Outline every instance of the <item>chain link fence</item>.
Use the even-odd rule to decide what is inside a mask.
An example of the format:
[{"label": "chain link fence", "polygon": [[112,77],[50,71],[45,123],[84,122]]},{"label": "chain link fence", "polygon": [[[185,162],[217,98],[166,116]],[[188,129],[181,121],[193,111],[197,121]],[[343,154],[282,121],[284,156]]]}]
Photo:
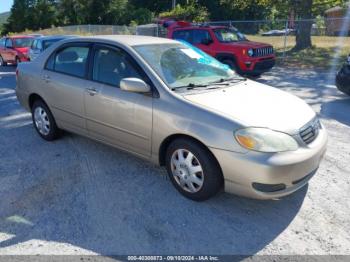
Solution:
[{"label": "chain link fence", "polygon": [[[320,18],[309,20],[294,20],[296,21],[284,20],[234,21],[219,21],[203,23],[201,26],[211,25],[233,27],[245,34],[248,40],[273,45],[276,54],[278,63],[281,65],[311,68],[323,68],[327,69],[331,67],[335,68],[339,66],[346,60],[346,56],[350,53],[350,15],[343,18]],[[42,30],[35,33],[40,33],[46,35],[61,34],[80,35],[144,35],[162,37],[166,37],[166,29],[157,24],[147,24],[149,25],[131,26],[97,25],[83,25],[59,27]],[[301,27],[311,25],[311,39],[313,47],[305,50],[297,51],[293,49],[296,44],[296,36]]]}]

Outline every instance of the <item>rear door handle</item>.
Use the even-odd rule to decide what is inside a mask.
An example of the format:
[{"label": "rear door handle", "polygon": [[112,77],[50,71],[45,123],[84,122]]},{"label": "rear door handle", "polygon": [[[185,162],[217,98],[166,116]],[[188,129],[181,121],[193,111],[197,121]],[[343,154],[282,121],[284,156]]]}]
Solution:
[{"label": "rear door handle", "polygon": [[87,88],[86,91],[90,96],[93,96],[97,94],[97,90],[93,88]]}]

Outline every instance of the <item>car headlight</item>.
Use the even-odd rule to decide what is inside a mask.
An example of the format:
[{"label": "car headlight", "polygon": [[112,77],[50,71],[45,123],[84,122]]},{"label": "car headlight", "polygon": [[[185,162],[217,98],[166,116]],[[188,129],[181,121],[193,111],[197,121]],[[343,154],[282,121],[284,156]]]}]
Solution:
[{"label": "car headlight", "polygon": [[293,151],[298,149],[298,144],[295,139],[291,136],[285,133],[274,131],[270,129],[264,128],[244,128],[246,129],[241,129],[235,132],[235,137],[239,144],[246,149],[261,152],[265,152],[272,153],[288,151]]},{"label": "car headlight", "polygon": [[248,56],[252,57],[254,54],[254,53],[253,49],[249,49],[247,52]]}]

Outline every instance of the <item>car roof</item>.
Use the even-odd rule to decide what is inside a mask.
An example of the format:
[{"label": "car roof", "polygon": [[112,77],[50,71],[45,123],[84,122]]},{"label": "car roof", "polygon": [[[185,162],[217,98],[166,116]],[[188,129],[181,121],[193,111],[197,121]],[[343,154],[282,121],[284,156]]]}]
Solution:
[{"label": "car roof", "polygon": [[213,30],[217,29],[230,28],[226,26],[213,26],[197,25],[191,25],[193,26],[189,26],[181,27],[183,26],[178,27],[174,27],[174,30],[185,30],[202,29],[213,29]]},{"label": "car roof", "polygon": [[70,35],[51,35],[49,36],[44,36],[38,37],[35,39],[40,40],[48,40],[61,39],[72,38],[76,36]]},{"label": "car roof", "polygon": [[149,36],[131,35],[97,35],[99,36],[79,37],[70,39],[68,40],[75,41],[109,41],[116,42],[120,43],[124,45],[131,46],[143,45],[154,44],[178,43],[179,42],[169,39],[165,38],[153,37]]},{"label": "car roof", "polygon": [[8,36],[8,38],[16,39],[17,38],[34,38],[36,37],[25,35],[15,35],[11,36]]}]

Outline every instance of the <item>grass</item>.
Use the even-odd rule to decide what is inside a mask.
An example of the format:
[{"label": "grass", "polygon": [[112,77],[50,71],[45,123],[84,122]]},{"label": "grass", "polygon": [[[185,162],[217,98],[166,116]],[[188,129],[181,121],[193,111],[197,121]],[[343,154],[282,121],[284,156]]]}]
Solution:
[{"label": "grass", "polygon": [[313,47],[297,52],[291,51],[295,44],[295,36],[288,36],[286,43],[286,51],[284,55],[284,37],[282,36],[265,37],[261,36],[251,35],[247,38],[254,41],[272,44],[276,51],[277,59],[277,63],[284,66],[302,68],[309,69],[311,68],[327,70],[335,66],[337,68],[341,66],[346,60],[347,55],[350,54],[350,37],[342,37],[320,36],[312,36],[312,41]]}]

